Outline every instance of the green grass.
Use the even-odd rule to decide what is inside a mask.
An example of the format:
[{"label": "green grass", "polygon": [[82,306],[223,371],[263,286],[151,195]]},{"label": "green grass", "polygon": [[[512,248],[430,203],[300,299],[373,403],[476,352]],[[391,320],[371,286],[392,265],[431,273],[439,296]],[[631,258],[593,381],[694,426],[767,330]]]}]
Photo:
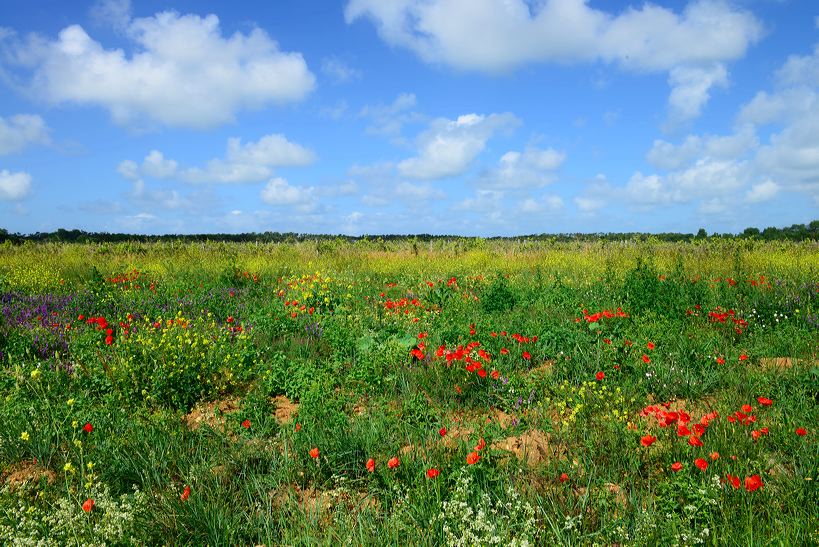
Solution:
[{"label": "green grass", "polygon": [[[572,244],[477,241],[412,245],[398,242],[269,245],[223,244],[22,245],[2,247],[0,262],[0,543],[242,545],[628,544],[801,545],[819,543],[819,448],[816,425],[819,421],[819,254],[815,245],[753,242]],[[679,423],[703,425],[693,436],[678,434]]]}]

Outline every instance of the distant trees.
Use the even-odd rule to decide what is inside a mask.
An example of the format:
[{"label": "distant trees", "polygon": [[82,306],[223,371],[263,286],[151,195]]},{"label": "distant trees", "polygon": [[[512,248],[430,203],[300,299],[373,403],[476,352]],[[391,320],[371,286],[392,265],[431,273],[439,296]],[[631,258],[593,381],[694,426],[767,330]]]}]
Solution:
[{"label": "distant trees", "polygon": [[[329,234],[306,234],[290,232],[274,232],[231,234],[184,234],[146,235],[59,229],[54,232],[38,232],[31,234],[9,233],[5,228],[0,228],[0,244],[8,241],[15,245],[26,241],[39,242],[94,243],[142,242],[176,241],[185,242],[237,242],[280,243],[310,241],[331,243],[335,241],[356,242],[404,242],[459,241],[470,242],[476,238],[464,236],[421,234],[411,235],[375,235],[349,236]],[[704,228],[700,228],[696,234],[671,232],[653,234],[633,232],[621,233],[585,233],[535,234],[512,237],[493,237],[489,240],[522,240],[563,242],[578,241],[644,241],[650,238],[666,242],[689,242],[695,240],[707,240],[709,236]],[[763,230],[755,227],[748,227],[739,234],[715,234],[709,237],[748,239],[801,241],[810,240],[819,240],[819,219],[806,224],[795,224],[784,228],[768,227]]]}]

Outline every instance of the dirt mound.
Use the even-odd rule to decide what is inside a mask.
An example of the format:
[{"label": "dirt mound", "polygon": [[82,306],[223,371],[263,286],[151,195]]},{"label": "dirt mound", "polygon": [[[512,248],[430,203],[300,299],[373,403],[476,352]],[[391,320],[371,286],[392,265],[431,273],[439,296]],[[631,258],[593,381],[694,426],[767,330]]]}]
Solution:
[{"label": "dirt mound", "polygon": [[287,396],[281,395],[273,398],[272,401],[275,406],[275,417],[279,423],[284,424],[290,423],[298,412],[299,404],[292,402]]},{"label": "dirt mound", "polygon": [[527,462],[531,466],[535,466],[550,459],[565,457],[565,451],[560,445],[552,444],[550,435],[539,430],[529,430],[517,436],[513,436],[494,442],[489,446],[493,449],[509,452],[519,460]]},{"label": "dirt mound", "polygon": [[189,429],[196,430],[204,424],[215,430],[224,431],[226,420],[226,415],[236,412],[240,409],[239,401],[236,397],[227,399],[198,403],[188,414],[183,417],[183,421]]},{"label": "dirt mound", "polygon": [[55,472],[39,465],[36,460],[25,460],[10,466],[0,474],[0,483],[7,483],[11,490],[28,482],[38,483],[44,478],[49,485],[54,483],[57,477]]}]

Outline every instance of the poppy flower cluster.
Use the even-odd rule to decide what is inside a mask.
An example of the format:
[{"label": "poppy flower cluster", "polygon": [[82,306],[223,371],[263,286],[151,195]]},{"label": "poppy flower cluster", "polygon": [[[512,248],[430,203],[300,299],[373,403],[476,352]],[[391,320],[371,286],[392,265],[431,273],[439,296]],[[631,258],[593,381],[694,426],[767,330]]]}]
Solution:
[{"label": "poppy flower cluster", "polygon": [[[758,473],[744,478],[744,484],[745,490],[749,492],[753,492],[763,487],[764,485]],[[729,484],[736,490],[738,490],[742,484],[742,483],[739,477],[731,474],[726,474],[725,479],[721,482]]]},{"label": "poppy flower cluster", "polygon": [[732,309],[725,311],[718,307],[708,313],[709,322],[714,323],[722,323],[720,324],[731,323],[734,325],[734,330],[736,334],[740,334],[748,327],[748,323],[746,320],[736,317],[736,312]]},{"label": "poppy flower cluster", "polygon": [[660,427],[665,428],[677,423],[677,437],[688,437],[688,444],[695,447],[704,446],[701,438],[704,434],[709,424],[719,416],[716,411],[709,412],[702,416],[698,422],[691,424],[691,416],[683,410],[673,411],[669,410],[670,406],[670,402],[666,402],[659,405],[650,405],[645,407],[639,414],[645,417],[650,416],[654,417]]},{"label": "poppy flower cluster", "polygon": [[[598,323],[601,319],[622,318],[629,317],[619,306],[615,311],[607,310],[602,310],[598,312],[590,314],[587,309],[582,309],[583,319],[588,323]],[[577,323],[581,322],[581,318],[576,318],[575,321]]]}]

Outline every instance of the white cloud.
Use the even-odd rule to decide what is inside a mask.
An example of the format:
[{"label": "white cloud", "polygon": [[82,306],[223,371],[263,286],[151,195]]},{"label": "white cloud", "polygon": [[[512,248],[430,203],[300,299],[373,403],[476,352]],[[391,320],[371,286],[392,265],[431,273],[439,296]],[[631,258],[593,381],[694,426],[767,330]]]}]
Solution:
[{"label": "white cloud", "polygon": [[371,120],[370,124],[366,129],[367,133],[375,135],[381,135],[395,138],[400,136],[402,127],[406,124],[421,121],[425,118],[418,113],[411,110],[416,106],[416,96],[411,93],[401,93],[388,105],[381,104],[375,105],[367,105],[360,110],[359,116]]},{"label": "white cloud", "polygon": [[718,198],[715,198],[701,202],[698,208],[699,212],[706,215],[716,215],[725,213],[728,209],[727,204],[722,200]]},{"label": "white cloud", "polygon": [[477,156],[484,150],[486,143],[496,132],[512,128],[519,124],[519,120],[509,113],[485,115],[469,114],[460,116],[455,120],[440,118],[431,122],[430,127],[417,138],[418,155],[400,162],[397,167],[400,174],[408,178],[421,179],[437,179],[460,175],[466,171]]},{"label": "white cloud", "polygon": [[740,128],[736,133],[724,136],[714,135],[689,135],[682,144],[676,145],[660,139],[654,141],[651,149],[647,155],[647,161],[657,168],[672,170],[678,169],[692,162],[698,158],[708,159],[727,160],[740,158],[757,148],[759,143],[756,134],[751,126],[746,125]]},{"label": "white cloud", "polygon": [[746,185],[751,178],[752,173],[747,162],[731,160],[717,160],[701,158],[692,165],[684,169],[670,172],[664,176],[654,175],[644,175],[637,171],[625,186],[625,196],[630,203],[645,207],[671,203],[685,203],[698,199],[709,199],[731,195]]},{"label": "white cloud", "polygon": [[564,202],[558,195],[549,195],[541,198],[542,199],[527,198],[520,203],[519,210],[524,213],[531,214],[538,214],[548,212],[554,212],[562,210],[564,207]]},{"label": "white cloud", "polygon": [[593,213],[605,207],[606,201],[599,198],[579,196],[573,200],[580,211],[586,213]]},{"label": "white cloud", "polygon": [[223,37],[217,16],[182,15],[168,10],[149,17],[130,20],[124,32],[134,48],[130,55],[121,49],[107,49],[89,36],[80,25],[65,27],[54,40],[36,35],[10,45],[15,61],[32,70],[31,89],[35,94],[51,103],[74,103],[100,106],[108,109],[115,121],[122,124],[132,123],[142,117],[168,125],[198,128],[210,127],[232,121],[239,110],[262,108],[268,104],[298,101],[313,89],[315,80],[300,53],[281,52],[276,42],[260,29]]},{"label": "white cloud", "polygon": [[720,62],[709,67],[695,66],[678,66],[671,69],[669,76],[669,84],[671,88],[671,93],[669,99],[669,120],[672,125],[691,120],[699,116],[704,106],[710,98],[710,91],[714,86],[724,87],[728,86],[728,74],[724,66]]},{"label": "white cloud", "polygon": [[22,151],[25,147],[31,144],[46,144],[50,141],[47,127],[43,119],[39,115],[19,114],[6,119],[0,116],[0,155],[15,153]]},{"label": "white cloud", "polygon": [[180,169],[176,160],[166,159],[160,151],[151,151],[139,166],[129,159],[120,163],[118,170],[126,179],[135,180],[143,176],[161,179],[176,179],[192,183],[235,183],[258,182],[269,178],[273,173],[273,168],[284,166],[303,166],[312,163],[316,157],[312,151],[288,140],[282,134],[273,134],[262,137],[259,141],[243,144],[239,138],[228,138],[225,158],[217,158],[208,161],[205,167],[192,167]]},{"label": "white cloud", "polygon": [[523,152],[511,151],[504,154],[500,159],[497,167],[483,173],[477,182],[482,186],[504,188],[513,188],[536,187],[551,183],[555,180],[555,172],[563,163],[566,157],[565,153],[549,148],[545,149],[527,148]]},{"label": "white cloud", "polygon": [[31,176],[25,172],[12,172],[5,170],[0,170],[0,200],[15,201],[23,199],[29,193],[31,186]]},{"label": "white cloud", "polygon": [[270,180],[262,190],[260,196],[264,202],[274,206],[295,206],[300,212],[308,212],[315,207],[315,191],[312,187],[308,188],[290,185],[285,179],[278,177]]},{"label": "white cloud", "polygon": [[149,177],[162,179],[166,178],[170,178],[176,175],[178,166],[177,162],[173,160],[166,160],[161,152],[154,150],[148,154],[144,160],[140,171],[144,175]]},{"label": "white cloud", "polygon": [[780,189],[779,185],[768,178],[766,181],[752,186],[746,195],[746,201],[750,203],[759,203],[769,201],[777,195]]},{"label": "white cloud", "polygon": [[349,66],[341,60],[335,57],[328,57],[323,60],[321,68],[323,73],[337,83],[346,83],[358,79],[362,76],[360,71]]},{"label": "white cloud", "polygon": [[709,88],[723,81],[717,68],[723,63],[743,57],[749,45],[759,40],[763,33],[762,25],[751,13],[721,0],[693,0],[679,13],[647,2],[638,8],[630,7],[618,13],[596,9],[583,0],[402,0],[388,2],[381,0],[349,0],[344,12],[348,24],[363,17],[372,21],[382,39],[390,44],[410,49],[427,62],[492,73],[507,71],[528,63],[545,62],[557,63],[602,61],[616,64],[627,70],[656,72],[679,71],[671,78],[677,82],[671,105],[683,115],[690,116],[699,112],[707,99]]}]

